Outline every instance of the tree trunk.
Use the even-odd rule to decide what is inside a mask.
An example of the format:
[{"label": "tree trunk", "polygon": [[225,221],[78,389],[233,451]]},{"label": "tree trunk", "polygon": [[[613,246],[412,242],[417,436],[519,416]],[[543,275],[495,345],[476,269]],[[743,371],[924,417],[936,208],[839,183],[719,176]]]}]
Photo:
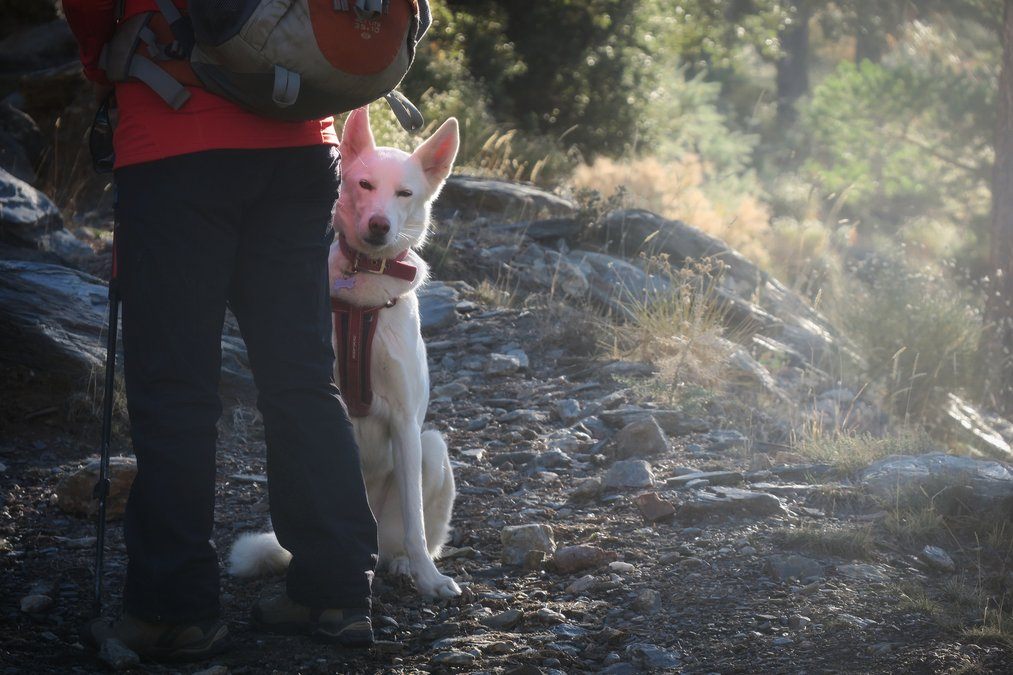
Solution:
[{"label": "tree trunk", "polygon": [[809,90],[808,68],[809,64],[809,22],[811,11],[807,2],[799,3],[793,23],[779,34],[782,55],[777,64],[776,80],[777,92],[777,117],[780,128],[787,129],[793,125],[797,117],[796,105],[799,99],[807,94]]},{"label": "tree trunk", "polygon": [[986,358],[986,386],[996,408],[1006,416],[1013,416],[1013,0],[1004,0],[1004,11],[1001,32],[1003,51],[998,100],[998,119],[995,141],[995,160],[992,189],[992,220],[990,258],[990,291],[986,307],[986,329],[983,354]]},{"label": "tree trunk", "polygon": [[886,49],[885,38],[880,29],[874,22],[866,22],[859,19],[856,35],[855,62],[859,64],[866,60],[879,64]]}]

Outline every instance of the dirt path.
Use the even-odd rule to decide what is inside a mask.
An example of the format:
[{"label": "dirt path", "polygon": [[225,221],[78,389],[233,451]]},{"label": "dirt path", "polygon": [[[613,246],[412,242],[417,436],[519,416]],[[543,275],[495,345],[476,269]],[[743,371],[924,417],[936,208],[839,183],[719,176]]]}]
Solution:
[{"label": "dirt path", "polygon": [[[147,668],[148,672],[321,673],[450,671],[511,673],[646,672],[1002,672],[1013,660],[1010,645],[973,636],[974,620],[940,621],[937,599],[956,596],[966,573],[987,568],[988,546],[952,550],[957,572],[936,572],[916,557],[920,546],[888,540],[876,526],[884,517],[881,507],[829,479],[813,481],[814,467],[788,467],[759,472],[747,439],[727,428],[713,406],[698,433],[670,434],[671,448],[647,459],[654,475],[653,488],[600,488],[588,478],[603,477],[614,459],[613,437],[633,396],[599,365],[571,355],[540,313],[475,308],[470,318],[429,338],[435,397],[429,418],[448,438],[459,489],[450,557],[438,564],[466,587],[465,596],[453,602],[429,602],[417,597],[409,583],[380,574],[376,588],[375,622],[380,642],[372,652],[344,652],[302,639],[269,637],[252,631],[246,613],[257,594],[278,581],[223,581],[223,603],[236,640],[234,651],[209,663],[185,668]],[[79,643],[75,629],[87,613],[91,589],[91,522],[62,514],[52,498],[62,467],[87,454],[98,433],[33,422],[12,427],[0,445],[0,482],[5,498],[0,520],[2,579],[0,672],[104,672],[107,668]],[[225,416],[221,441],[217,541],[223,554],[239,533],[265,527],[267,506],[261,426],[254,410],[240,405]],[[552,562],[529,556],[530,569],[501,563],[501,532],[506,525],[550,525],[557,548],[584,544],[592,565],[563,572]],[[111,528],[107,583],[111,606],[116,607],[125,564],[120,528]],[[677,507],[676,518],[650,523],[633,499],[652,490]],[[33,615],[19,610],[20,599],[35,593],[54,599],[52,607]],[[724,471],[687,487],[679,476],[693,470]],[[524,350],[525,359],[491,356]]]}]

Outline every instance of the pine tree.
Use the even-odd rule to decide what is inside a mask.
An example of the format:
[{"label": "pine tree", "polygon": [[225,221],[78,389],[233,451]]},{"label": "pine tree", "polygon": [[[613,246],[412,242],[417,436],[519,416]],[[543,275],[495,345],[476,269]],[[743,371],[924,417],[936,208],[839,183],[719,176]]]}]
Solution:
[{"label": "pine tree", "polygon": [[995,141],[995,163],[993,173],[992,196],[993,200],[990,267],[992,278],[986,310],[986,334],[984,347],[987,355],[987,385],[994,398],[996,407],[1007,416],[1013,415],[1013,0],[1004,0],[1001,34],[1003,51],[998,100],[998,118]]}]

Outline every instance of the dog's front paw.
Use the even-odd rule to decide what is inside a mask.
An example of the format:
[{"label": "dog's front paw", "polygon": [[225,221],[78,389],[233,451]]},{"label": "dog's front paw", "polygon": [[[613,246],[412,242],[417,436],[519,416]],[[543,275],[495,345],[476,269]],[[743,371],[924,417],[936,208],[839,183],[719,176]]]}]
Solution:
[{"label": "dog's front paw", "polygon": [[420,594],[440,599],[446,599],[456,597],[461,595],[462,591],[458,584],[450,577],[437,572],[432,576],[424,579],[420,578],[415,578],[416,586]]},{"label": "dog's front paw", "polygon": [[389,571],[394,576],[411,576],[411,565],[407,556],[402,555],[392,559],[389,564]]}]

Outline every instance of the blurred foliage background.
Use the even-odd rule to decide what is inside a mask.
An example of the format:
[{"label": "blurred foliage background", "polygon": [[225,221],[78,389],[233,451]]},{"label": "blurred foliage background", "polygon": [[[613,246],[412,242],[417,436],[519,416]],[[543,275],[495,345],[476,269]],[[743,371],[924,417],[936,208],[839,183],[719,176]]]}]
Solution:
[{"label": "blurred foliage background", "polygon": [[[976,339],[982,331],[983,279],[987,271],[998,78],[1001,58],[1001,0],[547,0],[523,3],[487,0],[434,0],[434,25],[403,88],[435,123],[452,114],[463,122],[462,171],[532,182],[578,194],[594,190],[684,221],[720,237],[811,298],[880,355],[870,367],[887,372],[899,395],[927,381],[940,392],[950,387],[982,401]],[[385,142],[408,143],[379,108],[376,116]],[[920,408],[905,394],[904,416],[917,415]],[[936,331],[924,329],[938,321],[950,322]]]}]

